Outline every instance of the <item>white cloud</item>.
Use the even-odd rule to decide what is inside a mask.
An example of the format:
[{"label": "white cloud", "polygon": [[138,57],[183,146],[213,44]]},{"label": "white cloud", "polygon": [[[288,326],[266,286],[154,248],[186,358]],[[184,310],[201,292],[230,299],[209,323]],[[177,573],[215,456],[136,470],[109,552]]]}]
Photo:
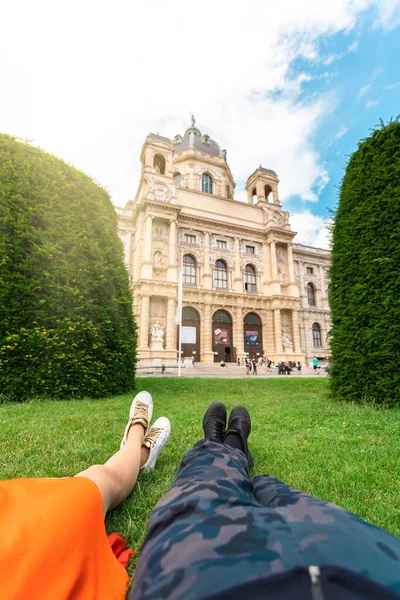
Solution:
[{"label": "white cloud", "polygon": [[378,11],[378,15],[374,23],[375,27],[383,27],[390,30],[396,27],[400,24],[400,0],[375,0],[376,6]]},{"label": "white cloud", "polygon": [[[240,191],[250,173],[261,163],[276,170],[281,180],[281,199],[296,194],[306,201],[314,201],[329,178],[315,145],[314,136],[320,123],[335,107],[335,93],[300,100],[299,95],[310,75],[305,72],[292,77],[290,67],[299,55],[309,61],[318,61],[320,41],[340,31],[351,32],[360,12],[370,6],[373,0],[339,0],[325,4],[323,10],[316,9],[315,0],[282,0],[277,4],[255,0],[239,5],[224,1],[203,0],[201,11],[194,13],[193,5],[182,0],[145,2],[87,0],[83,2],[72,0],[66,5],[48,0],[13,0],[2,7],[0,47],[0,130],[33,140],[36,144],[76,165],[108,188],[118,205],[134,196],[140,174],[140,151],[147,132],[152,131],[168,136],[183,132],[188,125],[190,111],[194,112],[200,129],[209,134],[228,150],[228,160]],[[379,17],[385,25],[389,8]]]},{"label": "white cloud", "polygon": [[370,84],[366,84],[359,90],[358,97],[361,98],[363,97],[369,92],[372,87],[372,85]]},{"label": "white cloud", "polygon": [[349,130],[344,124],[342,124],[339,129],[335,137],[335,139],[339,139],[343,137]]},{"label": "white cloud", "polygon": [[359,44],[359,42],[360,41],[356,40],[350,44],[347,49],[348,52],[356,52],[358,48]]},{"label": "white cloud", "polygon": [[379,100],[370,100],[372,101],[367,101],[365,105],[367,109],[373,108],[380,104],[381,101]]},{"label": "white cloud", "polygon": [[298,213],[294,213],[290,215],[290,222],[293,230],[297,232],[294,242],[317,247],[324,249],[329,249],[330,245],[330,237],[329,226],[331,222],[331,219],[318,216],[313,214],[309,210]]},{"label": "white cloud", "polygon": [[400,86],[400,81],[393,84],[390,84],[385,86],[385,89],[389,90],[394,89]]}]

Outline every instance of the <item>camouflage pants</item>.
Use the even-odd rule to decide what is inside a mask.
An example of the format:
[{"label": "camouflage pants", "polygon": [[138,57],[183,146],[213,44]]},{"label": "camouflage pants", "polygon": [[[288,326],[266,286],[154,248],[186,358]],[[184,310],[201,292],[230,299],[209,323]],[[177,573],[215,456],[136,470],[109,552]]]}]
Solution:
[{"label": "camouflage pants", "polygon": [[150,518],[148,533],[140,555],[130,598],[183,598],[198,599],[229,588],[251,578],[290,569],[297,565],[337,565],[346,567],[400,592],[400,540],[334,505],[291,488],[274,477],[259,475],[251,479],[247,471],[247,461],[240,451],[209,439],[197,443],[184,457],[171,488],[159,501]]}]

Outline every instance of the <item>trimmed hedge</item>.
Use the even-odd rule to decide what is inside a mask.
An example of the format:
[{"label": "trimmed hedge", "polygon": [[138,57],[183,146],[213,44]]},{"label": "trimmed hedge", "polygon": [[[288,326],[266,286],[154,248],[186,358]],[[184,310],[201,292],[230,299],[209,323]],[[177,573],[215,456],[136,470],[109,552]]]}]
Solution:
[{"label": "trimmed hedge", "polygon": [[332,313],[331,345],[332,351],[331,385],[335,394],[342,399],[395,406],[400,404],[400,124],[397,120],[374,131],[370,137],[360,142],[358,149],[350,158],[342,183],[339,204],[333,227],[333,243],[330,291],[330,301]]},{"label": "trimmed hedge", "polygon": [[123,247],[117,233],[117,217],[108,194],[87,176],[57,158],[6,135],[0,134],[0,399],[28,399],[35,396],[68,397],[99,397],[128,391],[134,387],[135,348],[136,342],[128,275],[123,262]]}]

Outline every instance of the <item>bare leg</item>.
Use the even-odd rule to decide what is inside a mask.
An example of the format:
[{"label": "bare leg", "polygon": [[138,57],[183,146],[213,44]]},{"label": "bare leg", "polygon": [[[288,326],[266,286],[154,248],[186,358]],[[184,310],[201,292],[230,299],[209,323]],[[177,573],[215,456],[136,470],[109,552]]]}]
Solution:
[{"label": "bare leg", "polygon": [[119,505],[131,492],[136,482],[140,467],[145,464],[149,455],[149,449],[142,446],[145,433],[144,427],[140,424],[135,424],[130,428],[125,446],[117,452],[103,465],[94,465],[76,475],[78,477],[85,477],[93,481],[98,487],[102,497],[104,517],[107,511]]}]

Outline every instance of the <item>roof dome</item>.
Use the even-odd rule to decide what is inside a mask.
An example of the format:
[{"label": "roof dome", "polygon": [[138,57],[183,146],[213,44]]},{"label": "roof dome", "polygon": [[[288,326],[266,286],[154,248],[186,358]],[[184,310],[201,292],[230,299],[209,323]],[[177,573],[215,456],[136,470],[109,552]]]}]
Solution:
[{"label": "roof dome", "polygon": [[202,135],[199,129],[195,125],[194,117],[192,117],[192,124],[185,132],[184,136],[177,135],[172,142],[175,147],[175,152],[182,152],[191,147],[211,155],[224,157],[223,152],[218,144],[207,135]]}]

